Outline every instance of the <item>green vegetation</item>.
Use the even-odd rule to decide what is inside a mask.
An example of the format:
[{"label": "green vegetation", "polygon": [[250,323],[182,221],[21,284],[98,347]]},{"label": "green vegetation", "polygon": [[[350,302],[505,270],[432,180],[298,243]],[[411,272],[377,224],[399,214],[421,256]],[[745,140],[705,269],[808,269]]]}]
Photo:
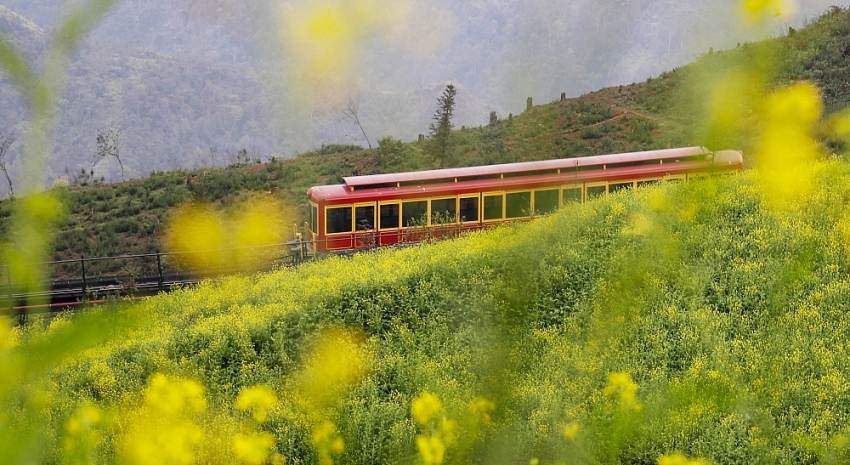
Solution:
[{"label": "green vegetation", "polygon": [[[138,422],[136,399],[156,373],[196,381],[205,387],[206,410],[187,416],[206,433],[204,445],[191,449],[205,462],[211,443],[226,443],[235,430],[220,425],[243,420],[233,403],[248,386],[265,385],[281,399],[268,409],[268,419],[257,427],[275,437],[265,451],[282,454],[289,463],[311,463],[322,453],[314,438],[319,426],[329,421],[345,445],[334,463],[412,463],[420,453],[411,405],[424,391],[437,396],[447,419],[461,426],[451,439],[437,430],[430,432],[444,442],[446,463],[501,462],[653,463],[674,451],[720,463],[829,463],[847,460],[846,423],[848,351],[842,349],[849,337],[848,226],[844,205],[850,183],[850,166],[835,162],[823,165],[813,201],[793,207],[792,214],[777,215],[763,205],[761,192],[750,175],[638,190],[570,208],[549,217],[433,245],[336,259],[249,278],[235,278],[150,299],[131,309],[101,309],[95,314],[145,315],[146,325],[63,363],[41,382],[18,387],[24,391],[45,383],[60,387],[46,406],[48,458],[67,452],[61,444],[79,437],[65,425],[86,406],[95,406],[101,418],[86,431],[98,439],[87,446],[109,463],[122,454],[123,434]],[[370,367],[313,418],[291,394],[311,357],[305,354],[327,330],[344,327],[362,337],[361,347]],[[66,327],[64,317],[41,329],[36,325],[20,333],[22,351]],[[485,400],[493,406],[475,410]]]},{"label": "green vegetation", "polygon": [[[710,54],[695,66],[641,83],[535,108],[516,118],[453,133],[461,164],[483,159],[547,157],[549,150],[580,152],[603,147],[647,147],[687,137],[751,148],[757,167],[740,174],[618,192],[585,204],[571,204],[554,215],[428,245],[335,258],[265,274],[228,278],[139,302],[35,320],[19,329],[0,319],[0,456],[17,462],[190,463],[563,463],[845,463],[850,457],[848,438],[850,303],[850,162],[822,156],[850,135],[850,117],[841,110],[824,117],[816,87],[802,82],[776,89],[797,55],[756,44],[725,54]],[[129,183],[58,188],[72,222],[91,201],[90,216],[125,209],[129,216],[144,210],[122,199],[158,192],[162,210],[195,196],[227,208],[261,184],[271,195],[294,196],[297,189],[276,184],[289,180],[308,183],[403,166],[429,166],[421,146],[384,137],[376,150],[318,150],[289,161],[235,166],[230,170],[165,173]],[[140,230],[137,222],[113,222],[108,234],[117,237]],[[706,87],[709,103],[685,102],[687,93]],[[845,13],[835,11],[812,27],[828,28]],[[808,40],[815,56],[830,41]],[[694,79],[711,70],[721,75],[715,82]],[[798,31],[789,40],[803,41],[810,32]],[[92,200],[76,203],[74,197],[86,193]],[[766,62],[764,69],[741,66]]]}]

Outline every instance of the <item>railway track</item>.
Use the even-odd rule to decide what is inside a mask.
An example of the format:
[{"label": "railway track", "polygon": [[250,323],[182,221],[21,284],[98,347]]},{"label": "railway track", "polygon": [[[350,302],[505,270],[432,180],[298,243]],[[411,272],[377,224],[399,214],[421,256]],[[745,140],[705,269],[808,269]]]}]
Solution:
[{"label": "railway track", "polygon": [[[301,241],[291,241],[286,243],[259,247],[247,247],[241,249],[255,249],[262,253],[259,265],[248,268],[233,267],[199,271],[173,269],[172,264],[179,262],[180,256],[195,252],[132,254],[108,257],[81,257],[77,259],[52,261],[38,264],[47,271],[47,276],[62,276],[27,288],[37,291],[27,290],[11,281],[8,267],[0,267],[0,314],[16,317],[20,323],[25,322],[27,315],[35,313],[53,313],[92,304],[99,304],[115,298],[139,298],[169,291],[177,287],[196,284],[204,280],[246,272],[267,271],[277,267],[294,265],[306,259],[306,243]],[[199,253],[220,253],[223,251],[202,251]]]}]

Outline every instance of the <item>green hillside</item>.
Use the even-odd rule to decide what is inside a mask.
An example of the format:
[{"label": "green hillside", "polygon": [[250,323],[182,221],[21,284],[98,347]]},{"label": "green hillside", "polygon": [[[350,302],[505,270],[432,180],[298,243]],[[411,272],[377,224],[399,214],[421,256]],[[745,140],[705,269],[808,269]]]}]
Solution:
[{"label": "green hillside", "polygon": [[[743,119],[738,125],[741,133],[725,133],[720,139],[708,121],[706,102],[714,78],[743,69],[752,69],[751,63],[769,63],[761,66],[767,86],[781,86],[799,79],[810,79],[822,89],[824,102],[829,113],[845,107],[850,95],[844,51],[850,47],[850,11],[834,9],[806,28],[785,37],[756,44],[744,44],[736,49],[703,55],[697,62],[640,83],[604,89],[576,98],[534,106],[531,110],[481,127],[456,129],[452,135],[453,155],[446,164],[453,167],[580,156],[692,145],[740,149],[749,154],[753,149],[753,136],[744,130],[755,126]],[[270,193],[295,209],[295,217],[305,218],[306,189],[314,185],[340,182],[343,176],[437,168],[438,164],[429,154],[429,141],[407,143],[388,136],[381,139],[379,148],[365,150],[355,146],[327,145],[289,160],[276,160],[258,167],[245,151],[231,167],[153,173],[150,177],[116,184],[99,183],[83,175],[71,187],[60,189],[67,213],[57,235],[55,259],[64,259],[162,251],[162,234],[171,210],[190,199],[203,199],[225,208],[251,192]],[[0,232],[5,231],[14,200],[0,201]],[[819,141],[830,150],[843,155],[845,142],[823,136]]]},{"label": "green hillside", "polygon": [[[134,439],[161,450],[188,450],[201,463],[234,463],[236,436],[271,434],[259,464],[276,452],[293,463],[412,463],[422,459],[418,435],[445,445],[445,463],[609,463],[655,463],[663,455],[676,452],[717,463],[839,463],[847,459],[848,351],[848,225],[845,208],[850,182],[850,165],[834,161],[818,166],[817,195],[781,216],[765,207],[760,187],[751,175],[651,188],[571,207],[548,217],[434,245],[372,253],[182,290],[137,304],[82,315],[73,327],[63,318],[15,334],[22,344],[1,358],[6,379],[5,402],[48,388],[52,395],[41,404],[19,403],[0,417],[5,432],[20,420],[16,412],[27,412],[46,434],[33,436],[42,458],[95,456],[105,462],[141,463],[144,454],[131,446]],[[266,407],[236,402],[245,388],[261,385],[275,394]],[[442,404],[421,425],[415,401],[428,391]],[[25,452],[23,444],[3,440],[3,456]],[[251,408],[268,410],[263,422],[250,417]],[[71,357],[60,361],[46,355],[59,348]],[[84,417],[87,427],[68,428]],[[160,422],[147,417],[162,408]],[[204,439],[193,442],[187,428]],[[76,336],[74,348],[61,345]]]}]

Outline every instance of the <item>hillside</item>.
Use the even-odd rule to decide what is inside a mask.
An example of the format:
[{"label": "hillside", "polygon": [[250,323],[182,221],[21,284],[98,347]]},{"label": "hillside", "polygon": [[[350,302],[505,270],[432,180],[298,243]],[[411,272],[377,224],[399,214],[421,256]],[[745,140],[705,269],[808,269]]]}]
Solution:
[{"label": "hillside", "polygon": [[[753,126],[742,119],[733,135],[717,140],[707,125],[706,99],[692,96],[708,96],[713,81],[702,77],[737,71],[743,63],[753,62],[768,47],[776,65],[766,78],[769,86],[781,86],[797,79],[812,79],[822,90],[827,112],[836,112],[845,107],[850,95],[850,89],[844,79],[848,66],[841,53],[850,46],[850,10],[834,9],[806,28],[776,40],[744,45],[733,50],[703,55],[699,61],[637,84],[607,88],[572,99],[536,105],[529,111],[480,127],[456,128],[452,135],[454,154],[448,166],[464,166],[602,154],[676,146],[703,145],[718,148],[734,147],[752,153],[754,135],[738,130]],[[294,218],[305,218],[306,189],[314,185],[341,182],[342,176],[436,168],[438,163],[428,154],[428,143],[406,142],[387,136],[375,142],[376,148],[370,150],[350,145],[328,145],[287,160],[262,161],[249,151],[230,154],[208,151],[207,169],[154,172],[148,177],[121,183],[101,183],[84,173],[71,176],[76,185],[59,189],[68,211],[57,236],[55,259],[63,259],[161,251],[162,232],[172,209],[191,199],[207,200],[224,209],[253,192],[277,197],[295,210]],[[846,142],[823,134],[819,142],[831,151],[843,155]],[[14,202],[0,200],[0,232],[4,231]],[[215,166],[227,162],[228,169]]]},{"label": "hillside", "polygon": [[[850,166],[841,161],[818,164],[817,194],[780,215],[765,206],[760,184],[752,175],[643,189],[568,208],[553,216],[434,245],[359,255],[246,278],[234,278],[80,316],[73,326],[65,318],[15,334],[0,367],[5,378],[0,399],[50,386],[51,397],[38,404],[15,404],[24,417],[4,409],[0,426],[34,442],[0,440],[5,458],[28,452],[45,461],[94,455],[104,462],[143,463],[152,449],[163,457],[192,457],[203,463],[264,463],[267,459],[295,463],[430,463],[425,440],[449,463],[653,463],[676,452],[713,463],[842,463],[846,458],[848,331],[847,187],[850,183]],[[38,418],[38,427],[12,418]]]}]

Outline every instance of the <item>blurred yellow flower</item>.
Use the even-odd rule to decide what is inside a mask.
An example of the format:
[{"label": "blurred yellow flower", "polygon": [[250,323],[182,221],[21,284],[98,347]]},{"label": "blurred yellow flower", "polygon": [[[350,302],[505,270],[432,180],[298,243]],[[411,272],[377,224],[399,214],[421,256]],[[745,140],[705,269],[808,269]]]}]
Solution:
[{"label": "blurred yellow flower", "polygon": [[65,422],[64,429],[70,435],[76,435],[84,432],[89,431],[99,424],[102,416],[100,410],[93,406],[85,406],[80,409]]},{"label": "blurred yellow flower", "polygon": [[469,408],[470,412],[477,416],[483,424],[487,424],[491,423],[490,413],[495,410],[495,403],[485,398],[480,398],[480,397],[473,400]]},{"label": "blurred yellow flower", "polygon": [[0,318],[0,354],[1,354],[14,348],[19,344],[18,336],[18,332],[14,330],[9,319],[5,318]]},{"label": "blurred yellow flower", "polygon": [[580,429],[580,424],[574,421],[562,427],[561,433],[564,438],[571,439],[575,439],[577,436]]},{"label": "blurred yellow flower", "polygon": [[226,262],[222,252],[225,247],[225,229],[223,221],[219,214],[208,204],[193,202],[179,209],[167,230],[164,243],[169,251],[180,253],[179,259],[191,268],[201,270],[210,270],[222,267]]},{"label": "blurred yellow flower", "polygon": [[643,407],[637,402],[636,395],[638,385],[633,382],[629,374],[625,372],[613,372],[608,375],[608,383],[603,391],[603,395],[611,397],[615,397],[619,400],[621,408],[627,410],[640,411]]},{"label": "blurred yellow flower", "polygon": [[663,456],[658,459],[658,465],[709,465],[709,462],[701,459],[689,459],[684,455],[679,452],[676,452],[672,454],[668,454]]},{"label": "blurred yellow flower", "polygon": [[777,17],[788,18],[794,16],[798,10],[798,6],[796,2],[792,0],[745,0],[741,3],[745,18],[752,23],[758,23],[768,18]]},{"label": "blurred yellow flower", "polygon": [[420,425],[425,425],[436,415],[442,410],[442,403],[436,395],[428,392],[424,392],[412,401],[411,412],[413,416]]},{"label": "blurred yellow flower", "polygon": [[241,463],[245,463],[251,465],[261,465],[265,463],[269,455],[269,450],[274,444],[274,437],[268,432],[244,434],[237,434],[233,439],[233,446],[235,454]]},{"label": "blurred yellow flower", "polygon": [[261,385],[257,385],[242,390],[238,396],[236,402],[236,407],[241,411],[252,411],[252,416],[256,422],[261,423],[266,420],[268,410],[275,406],[277,402],[277,396],[268,387]]},{"label": "blurred yellow flower", "polygon": [[133,464],[187,464],[194,463],[196,458],[195,453],[204,437],[204,430],[192,421],[191,417],[205,411],[207,406],[203,386],[196,381],[170,377],[157,373],[152,376],[144,392],[144,406],[132,416],[124,436],[120,450],[125,462]]},{"label": "blurred yellow flower", "polygon": [[181,379],[172,379],[162,374],[158,373],[153,375],[145,392],[145,401],[146,405],[154,408],[165,414],[200,413],[206,409],[206,400],[203,386],[197,381]]},{"label": "blurred yellow flower", "polygon": [[235,209],[235,213],[227,218],[207,203],[193,202],[183,206],[174,213],[173,218],[167,229],[164,242],[169,251],[178,253],[175,260],[191,269],[208,271],[229,267],[236,267],[240,269],[253,269],[268,263],[285,240],[289,224],[292,218],[288,211],[278,202],[269,196],[258,196],[239,204]]},{"label": "blurred yellow flower", "polygon": [[770,95],[765,102],[765,125],[757,152],[757,178],[764,193],[766,202],[770,207],[780,210],[786,207],[793,201],[802,199],[811,193],[814,187],[814,177],[813,166],[820,153],[819,145],[810,133],[813,124],[818,121],[822,112],[822,105],[817,87],[810,83],[804,81]]},{"label": "blurred yellow flower", "polygon": [[316,341],[306,358],[305,366],[298,377],[298,389],[300,399],[306,401],[314,408],[322,408],[330,406],[335,402],[342,391],[363,378],[369,370],[369,361],[363,346],[363,338],[361,334],[355,331],[340,329],[330,329],[322,332],[317,336]]},{"label": "blurred yellow flower", "polygon": [[329,465],[333,464],[333,456],[342,454],[345,449],[345,441],[339,436],[337,428],[334,423],[328,421],[324,421],[314,428],[311,437],[312,442],[318,453],[321,465]]},{"label": "blurred yellow flower", "polygon": [[416,437],[416,446],[425,465],[437,465],[443,463],[446,449],[444,444],[441,438],[437,436],[423,436],[421,435]]}]

